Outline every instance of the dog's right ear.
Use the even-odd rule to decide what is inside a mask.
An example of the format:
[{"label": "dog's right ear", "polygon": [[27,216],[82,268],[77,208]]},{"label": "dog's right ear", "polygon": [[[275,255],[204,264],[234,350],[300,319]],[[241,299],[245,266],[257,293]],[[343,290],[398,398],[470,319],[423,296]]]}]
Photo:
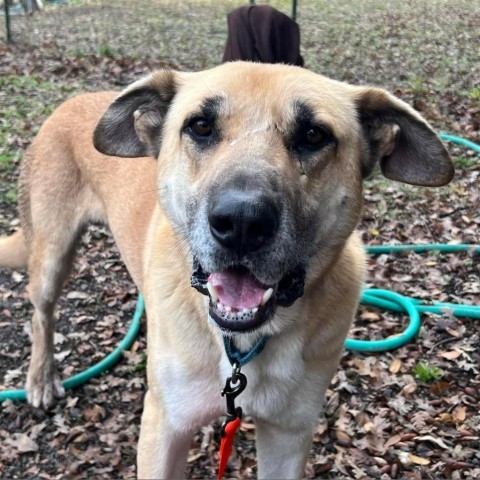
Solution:
[{"label": "dog's right ear", "polygon": [[160,152],[162,129],[164,120],[177,88],[175,71],[167,70],[156,72],[144,79],[135,82],[117,97],[97,124],[93,136],[93,144],[98,151],[107,155],[123,157],[137,157],[150,156],[157,158]]}]

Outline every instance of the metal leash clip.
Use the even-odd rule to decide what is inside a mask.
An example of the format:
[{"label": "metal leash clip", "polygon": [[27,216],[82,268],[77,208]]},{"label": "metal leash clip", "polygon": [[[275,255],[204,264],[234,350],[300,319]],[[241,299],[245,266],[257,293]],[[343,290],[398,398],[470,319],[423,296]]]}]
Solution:
[{"label": "metal leash clip", "polygon": [[225,421],[222,423],[221,432],[222,438],[225,434],[225,428],[227,424],[239,418],[242,419],[242,411],[241,407],[235,407],[235,398],[243,392],[247,385],[247,379],[245,375],[240,372],[240,367],[238,363],[234,363],[232,371],[232,375],[227,378],[225,386],[221,393],[223,397],[226,396],[226,402],[227,408]]}]

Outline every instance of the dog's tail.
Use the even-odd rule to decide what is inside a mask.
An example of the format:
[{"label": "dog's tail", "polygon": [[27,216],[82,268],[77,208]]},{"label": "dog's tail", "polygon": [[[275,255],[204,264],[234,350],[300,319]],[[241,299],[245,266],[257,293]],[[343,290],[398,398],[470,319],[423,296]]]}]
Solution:
[{"label": "dog's tail", "polygon": [[26,268],[28,263],[28,254],[25,240],[23,230],[19,228],[16,232],[9,236],[0,238],[0,268],[9,268],[13,269],[22,268]]}]

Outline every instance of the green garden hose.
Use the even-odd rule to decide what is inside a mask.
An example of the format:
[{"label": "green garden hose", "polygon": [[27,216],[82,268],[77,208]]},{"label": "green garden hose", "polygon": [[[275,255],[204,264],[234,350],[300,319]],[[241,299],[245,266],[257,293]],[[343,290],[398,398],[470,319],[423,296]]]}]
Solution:
[{"label": "green garden hose", "polygon": [[[450,310],[456,317],[467,317],[480,320],[480,307],[437,302],[428,304],[390,291],[379,289],[367,289],[362,292],[361,303],[397,312],[405,312],[409,315],[410,321],[405,331],[400,334],[381,340],[368,341],[353,339],[346,339],[345,344],[346,349],[365,352],[377,352],[395,349],[404,345],[416,337],[420,329],[420,313],[428,312],[440,314]],[[144,310],[144,301],[140,293],[130,328],[126,335],[115,349],[102,360],[86,370],[64,381],[63,384],[66,389],[71,389],[83,384],[113,367],[121,359],[123,350],[129,350],[137,336],[140,329],[140,320]],[[480,246],[472,245],[456,245],[435,244],[431,245],[392,245],[367,247],[367,252],[373,254],[392,253],[406,251],[420,252],[431,251],[439,251],[445,253],[456,253],[462,251],[471,251],[480,255]],[[442,140],[454,142],[480,153],[480,146],[462,138],[440,133]],[[26,390],[5,390],[0,392],[0,403],[5,400],[26,400]]]},{"label": "green garden hose", "polygon": [[[426,303],[421,300],[408,297],[387,290],[377,289],[365,289],[362,294],[361,304],[372,306],[391,311],[408,313],[410,321],[405,331],[400,334],[381,340],[372,340],[368,341],[352,339],[345,340],[345,348],[356,351],[367,352],[375,352],[392,350],[401,347],[416,337],[420,329],[420,313],[431,313],[440,314],[450,311],[457,317],[466,317],[480,320],[480,306],[460,305],[449,303],[440,302]],[[430,251],[439,251],[445,253],[457,253],[463,251],[469,251],[480,255],[480,246],[462,244],[458,245],[435,244],[427,245],[393,245],[371,246],[366,248],[367,252],[374,255],[412,251],[418,253]]]},{"label": "green garden hose", "polygon": [[[114,350],[100,361],[87,369],[71,377],[63,382],[64,389],[71,389],[81,385],[93,378],[98,376],[113,367],[122,357],[125,350],[129,350],[138,335],[140,328],[140,321],[144,311],[144,303],[142,295],[139,296],[131,325],[126,335]],[[0,403],[6,399],[26,401],[26,391],[22,389],[20,390],[10,390],[0,391]]]},{"label": "green garden hose", "polygon": [[458,144],[465,147],[470,149],[478,153],[480,153],[480,145],[477,144],[468,140],[448,134],[441,133],[439,136],[442,140],[447,141]]},{"label": "green garden hose", "polygon": [[[352,350],[364,352],[375,352],[392,350],[404,345],[416,337],[420,329],[420,313],[430,313],[441,314],[449,311],[458,317],[466,317],[480,320],[480,306],[469,306],[438,302],[427,304],[417,299],[413,299],[390,291],[378,289],[369,289],[362,292],[361,303],[392,311],[408,313],[410,320],[409,324],[405,331],[398,335],[381,340],[364,341],[364,340],[349,339],[345,340],[345,348]],[[430,251],[437,251],[445,253],[456,253],[464,251],[480,254],[480,246],[460,244],[461,245],[430,244],[428,245],[387,245],[367,247],[367,252],[375,255],[408,251],[412,251],[418,253]],[[444,133],[439,135],[442,140],[458,144],[480,153],[480,145],[465,139]]]}]

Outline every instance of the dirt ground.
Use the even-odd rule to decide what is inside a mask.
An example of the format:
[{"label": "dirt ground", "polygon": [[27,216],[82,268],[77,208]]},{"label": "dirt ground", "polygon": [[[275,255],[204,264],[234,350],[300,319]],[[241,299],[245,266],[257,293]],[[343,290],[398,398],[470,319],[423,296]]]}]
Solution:
[{"label": "dirt ground", "polygon": [[[480,351],[480,321],[455,317],[447,310],[441,315],[422,315],[422,329],[415,342],[391,352],[363,354],[346,350],[327,396],[325,412],[317,428],[305,478],[404,479],[480,479]],[[0,45],[0,235],[18,229],[16,180],[22,155],[45,118],[67,97],[86,91],[121,88],[155,68],[203,69],[219,63],[226,37],[226,12],[242,3],[234,1],[101,1],[75,0],[66,5],[51,6],[38,15],[12,17],[15,45]],[[308,68],[349,83],[381,85],[413,105],[441,132],[448,132],[480,143],[480,6],[479,2],[431,0],[369,2],[299,1],[298,19],[302,36],[302,51]],[[6,401],[0,405],[0,479],[67,478],[126,479],[135,477],[135,460],[145,383],[145,324],[140,336],[117,367],[82,387],[70,391],[49,413],[21,403]],[[117,345],[129,327],[138,296],[106,228],[92,227],[83,237],[73,274],[59,303],[55,355],[64,379],[92,365]],[[449,146],[457,171],[452,184],[435,190],[395,184],[377,175],[365,182],[365,206],[360,231],[366,244],[407,243],[480,243],[480,157],[470,150]],[[370,258],[368,285],[428,300],[480,305],[480,256],[471,252],[447,255],[435,252],[428,254],[383,255]],[[30,341],[26,332],[32,311],[26,288],[27,272],[0,270],[0,389],[23,388],[30,354]],[[205,427],[193,437],[186,478],[216,478],[219,431],[217,424]],[[360,306],[350,337],[368,339],[386,338],[406,327],[407,317]],[[256,478],[255,426],[248,418],[243,422],[228,470],[228,478]],[[270,2],[288,14],[290,1]]]}]

